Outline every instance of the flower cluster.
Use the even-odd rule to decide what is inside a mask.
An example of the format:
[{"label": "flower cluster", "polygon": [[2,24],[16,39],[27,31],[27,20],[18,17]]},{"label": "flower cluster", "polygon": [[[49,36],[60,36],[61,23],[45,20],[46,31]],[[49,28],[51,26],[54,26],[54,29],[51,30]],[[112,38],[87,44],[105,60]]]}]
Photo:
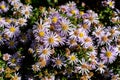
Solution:
[{"label": "flower cluster", "polygon": [[[106,9],[98,12],[90,9],[86,10],[80,10],[77,6],[75,2],[69,2],[64,5],[62,5],[57,8],[51,8],[46,9],[45,7],[35,8],[35,9],[30,5],[26,5],[19,1],[21,0],[9,0],[7,1],[0,1],[0,15],[1,13],[0,20],[0,41],[1,55],[2,59],[0,69],[0,73],[1,79],[8,78],[11,80],[20,80],[24,79],[31,80],[66,80],[70,79],[83,80],[96,79],[101,76],[103,80],[104,79],[118,80],[120,79],[120,75],[119,65],[115,70],[114,63],[119,64],[120,52],[120,19],[119,15],[120,11],[114,7],[115,2],[111,0],[103,1],[102,6]],[[109,17],[107,21],[102,21],[107,17]],[[7,15],[7,12],[11,13]],[[110,15],[105,15],[104,13],[108,14]],[[12,15],[12,17],[8,17]]]}]

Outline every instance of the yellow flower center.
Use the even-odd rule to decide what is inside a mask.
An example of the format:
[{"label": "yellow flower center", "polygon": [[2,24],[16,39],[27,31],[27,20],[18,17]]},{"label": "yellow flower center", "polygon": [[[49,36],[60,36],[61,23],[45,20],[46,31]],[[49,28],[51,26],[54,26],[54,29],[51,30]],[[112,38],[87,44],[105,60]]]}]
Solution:
[{"label": "yellow flower center", "polygon": [[46,34],[42,31],[40,31],[39,34],[40,37],[42,37]]},{"label": "yellow flower center", "polygon": [[48,39],[49,43],[54,43],[54,39],[55,38],[51,37]]},{"label": "yellow flower center", "polygon": [[13,32],[13,34],[16,30],[16,28],[14,27],[10,27],[9,31],[10,29],[10,32]]},{"label": "yellow flower center", "polygon": [[46,55],[48,52],[48,51],[49,50],[45,49],[41,52]]},{"label": "yellow flower center", "polygon": [[109,59],[112,55],[112,52],[108,51],[107,50],[106,55]]},{"label": "yellow flower center", "polygon": [[67,31],[69,27],[67,26],[69,25],[63,24],[62,25],[62,30]]},{"label": "yellow flower center", "polygon": [[71,14],[75,14],[75,10],[71,10]]},{"label": "yellow flower center", "polygon": [[85,42],[91,42],[91,39],[89,38],[85,38]]},{"label": "yellow flower center", "polygon": [[6,7],[3,3],[0,7],[3,11]]},{"label": "yellow flower center", "polygon": [[13,63],[17,62],[16,61],[16,59],[14,58],[10,61]]},{"label": "yellow flower center", "polygon": [[55,23],[59,20],[58,19],[57,17],[53,17],[52,20],[53,23]]},{"label": "yellow flower center", "polygon": [[84,11],[80,11],[79,13],[81,16],[84,15]]},{"label": "yellow flower center", "polygon": [[109,4],[110,8],[111,7],[113,6],[113,2],[110,1]]},{"label": "yellow flower center", "polygon": [[71,41],[70,39],[70,44],[72,44],[76,43],[76,41],[72,39]]},{"label": "yellow flower center", "polygon": [[10,46],[14,46],[14,41],[10,41],[9,44]]},{"label": "yellow flower center", "polygon": [[71,61],[75,61],[76,60],[76,56],[74,55],[73,54],[70,58]]},{"label": "yellow flower center", "polygon": [[6,21],[6,22],[11,23],[11,19],[7,18]]},{"label": "yellow flower center", "polygon": [[40,63],[41,68],[42,67],[45,67],[46,65],[46,61],[44,60],[43,59]]},{"label": "yellow flower center", "polygon": [[80,38],[84,37],[84,33],[82,32],[80,32],[79,35],[79,37],[82,37]]}]

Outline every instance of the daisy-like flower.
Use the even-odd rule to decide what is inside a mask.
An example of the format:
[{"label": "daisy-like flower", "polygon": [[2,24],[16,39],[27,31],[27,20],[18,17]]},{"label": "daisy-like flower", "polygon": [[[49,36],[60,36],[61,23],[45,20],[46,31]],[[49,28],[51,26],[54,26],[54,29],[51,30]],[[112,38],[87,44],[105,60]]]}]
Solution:
[{"label": "daisy-like flower", "polygon": [[109,39],[110,33],[108,32],[106,32],[100,35],[102,36],[99,37],[99,41],[98,44],[103,45],[104,44],[108,44],[109,45],[111,41],[111,39]]},{"label": "daisy-like flower", "polygon": [[80,62],[81,66],[77,66],[76,69],[80,72],[78,73],[82,73],[82,76],[84,74],[89,75],[87,74],[91,71],[88,70],[92,70],[91,69],[90,65],[86,62],[85,63],[85,59],[83,57],[81,62],[80,60]]},{"label": "daisy-like flower", "polygon": [[4,33],[5,34],[9,37],[12,38],[14,36],[15,37],[19,35],[20,31],[18,26],[10,25],[9,25],[5,28]]},{"label": "daisy-like flower", "polygon": [[13,49],[15,49],[18,43],[18,42],[15,38],[11,38],[5,42],[7,44],[8,48]]},{"label": "daisy-like flower", "polygon": [[71,65],[78,63],[76,62],[80,62],[79,61],[76,55],[74,53],[70,55],[69,54],[68,59],[70,64],[73,64]]},{"label": "daisy-like flower", "polygon": [[115,1],[111,0],[107,0],[106,4],[111,8],[114,8],[115,6]]},{"label": "daisy-like flower", "polygon": [[47,64],[47,60],[46,60],[43,58],[41,56],[36,64],[41,68],[45,67]]},{"label": "daisy-like flower", "polygon": [[102,27],[95,27],[95,30],[91,33],[97,38],[99,38],[105,33]]},{"label": "daisy-like flower", "polygon": [[82,43],[84,48],[88,48],[93,45],[93,43],[91,37],[86,36],[84,39],[83,43]]},{"label": "daisy-like flower", "polygon": [[46,47],[47,48],[41,48],[37,49],[37,53],[39,54],[39,57],[44,58],[46,60],[48,60],[52,53],[51,49]]},{"label": "daisy-like flower", "polygon": [[113,60],[114,62],[118,54],[118,48],[116,47],[110,46],[108,47],[106,48],[108,49],[104,49],[104,48],[101,50],[102,54],[100,56],[104,63],[113,63]]},{"label": "daisy-like flower", "polygon": [[98,24],[99,22],[98,18],[98,14],[91,10],[89,10],[86,12],[90,15],[89,16],[86,20],[85,18],[83,22],[88,24],[89,25],[94,24],[92,23]]},{"label": "daisy-like flower", "polygon": [[61,69],[62,66],[65,66],[65,60],[63,59],[64,58],[58,55],[57,58],[52,59],[52,60],[54,64],[53,63],[53,67],[57,67],[57,68]]},{"label": "daisy-like flower", "polygon": [[32,70],[35,71],[35,72],[40,70],[39,66],[37,64],[33,64],[32,66]]},{"label": "daisy-like flower", "polygon": [[4,61],[8,61],[10,59],[11,55],[7,53],[3,54],[3,59]]},{"label": "daisy-like flower", "polygon": [[44,41],[44,45],[47,47],[55,47],[59,45],[58,39],[58,35],[56,33],[50,32],[44,37],[43,41],[44,39],[43,43]]},{"label": "daisy-like flower", "polygon": [[10,59],[9,59],[7,64],[11,67],[16,68],[17,72],[19,70],[21,63],[21,62],[24,57],[25,56],[23,56],[18,52],[14,53],[16,54],[11,55]]},{"label": "daisy-like flower", "polygon": [[1,1],[3,2],[0,2],[0,13],[7,12],[9,9],[8,5],[5,1]]},{"label": "daisy-like flower", "polygon": [[104,62],[98,62],[96,71],[100,71],[101,74],[105,72],[105,68],[108,66],[105,66]]},{"label": "daisy-like flower", "polygon": [[108,29],[105,30],[108,31],[109,31],[111,37],[114,39],[114,38],[117,39],[120,34],[120,30],[119,32],[118,29],[115,25],[112,29],[109,25]]},{"label": "daisy-like flower", "polygon": [[72,39],[68,39],[66,43],[70,48],[76,46],[78,45],[76,44],[78,44],[76,40]]},{"label": "daisy-like flower", "polygon": [[18,10],[18,12],[23,5],[20,1],[19,4],[17,1],[15,4],[14,2],[13,8],[14,10]]},{"label": "daisy-like flower", "polygon": [[27,22],[26,24],[27,20],[28,19],[23,18],[19,18],[17,21],[18,25],[23,26],[27,25]]},{"label": "daisy-like flower", "polygon": [[70,30],[70,27],[73,26],[70,21],[66,18],[61,18],[60,25],[61,25],[60,28],[58,28],[60,32],[60,33],[62,36],[67,35]]},{"label": "daisy-like flower", "polygon": [[21,80],[21,76],[17,76],[19,75],[15,73],[14,76],[12,76],[11,80]]},{"label": "daisy-like flower", "polygon": [[21,14],[25,16],[25,18],[29,18],[31,16],[32,8],[34,8],[30,5],[23,5],[21,10]]},{"label": "daisy-like flower", "polygon": [[114,75],[113,74],[111,80],[120,80],[120,75],[118,74]]}]

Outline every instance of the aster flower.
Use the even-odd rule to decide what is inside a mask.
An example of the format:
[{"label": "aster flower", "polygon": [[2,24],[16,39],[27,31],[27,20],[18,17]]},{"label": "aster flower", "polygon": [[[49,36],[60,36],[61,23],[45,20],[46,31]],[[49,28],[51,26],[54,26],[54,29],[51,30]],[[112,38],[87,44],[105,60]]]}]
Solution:
[{"label": "aster flower", "polygon": [[5,44],[9,47],[7,48],[14,49],[15,49],[18,43],[18,41],[14,38],[10,38],[10,39],[5,42]]},{"label": "aster flower", "polygon": [[107,66],[103,63],[105,62],[98,62],[96,71],[100,71],[101,74],[105,72],[105,68],[107,68]]},{"label": "aster flower", "polygon": [[84,48],[88,48],[93,45],[93,43],[91,37],[86,36],[84,39],[83,43],[82,43]]},{"label": "aster flower", "polygon": [[37,53],[39,54],[39,57],[44,58],[46,60],[48,60],[52,53],[51,49],[46,47],[47,48],[43,48],[39,47],[41,48],[37,49]]},{"label": "aster flower", "polygon": [[19,35],[20,31],[18,26],[10,25],[9,25],[5,28],[4,33],[5,34],[9,37],[12,38],[14,36],[15,37]]},{"label": "aster flower", "polygon": [[0,2],[0,13],[7,12],[9,9],[8,5],[5,1],[1,1],[3,2]]},{"label": "aster flower", "polygon": [[20,75],[15,73],[13,77],[13,74],[11,80],[21,80],[21,76],[17,76]]},{"label": "aster flower", "polygon": [[53,67],[57,67],[57,68],[61,69],[62,66],[65,66],[65,62],[64,58],[58,55],[57,57],[52,59],[53,64],[54,62]]},{"label": "aster flower", "polygon": [[110,46],[108,47],[107,47],[106,51],[104,48],[101,50],[102,54],[100,54],[100,56],[104,63],[113,63],[113,60],[114,62],[118,54],[118,48],[116,47]]},{"label": "aster flower", "polygon": [[29,18],[31,16],[32,8],[34,8],[30,5],[23,5],[21,10],[21,14],[25,16],[25,18]]},{"label": "aster flower", "polygon": [[71,24],[70,20],[66,18],[61,18],[60,23],[60,28],[59,26],[58,31],[60,31],[60,33],[63,37],[65,35],[66,36],[70,30],[73,25],[74,24]]},{"label": "aster flower", "polygon": [[48,47],[57,47],[59,45],[58,40],[58,35],[55,33],[51,32],[49,33],[44,37],[44,41],[43,41],[45,46]]},{"label": "aster flower", "polygon": [[28,21],[24,18],[19,18],[17,21],[18,25],[23,26],[27,25],[26,21],[27,22]]},{"label": "aster flower", "polygon": [[107,0],[106,3],[110,8],[114,8],[115,6],[115,1],[111,0]]},{"label": "aster flower", "polygon": [[78,43],[76,43],[78,42],[73,39],[68,39],[66,42],[66,43],[70,48],[73,47],[77,46]]},{"label": "aster flower", "polygon": [[4,61],[8,61],[10,59],[11,55],[7,53],[3,54],[3,59]]},{"label": "aster flower", "polygon": [[84,74],[89,75],[87,74],[91,71],[88,70],[92,70],[91,69],[90,65],[86,62],[85,61],[83,57],[81,62],[80,60],[80,62],[81,66],[77,66],[76,69],[80,72],[78,73],[82,73],[82,76]]},{"label": "aster flower", "polygon": [[86,12],[90,15],[89,16],[86,20],[85,18],[83,22],[88,24],[89,25],[94,24],[92,23],[98,24],[99,22],[98,18],[98,14],[91,10],[89,10]]},{"label": "aster flower", "polygon": [[76,62],[80,62],[79,61],[76,55],[74,53],[70,55],[69,54],[68,59],[70,64],[73,64],[71,65],[78,63]]},{"label": "aster flower", "polygon": [[40,70],[39,66],[37,64],[33,64],[32,66],[32,70],[35,71],[35,72]]},{"label": "aster flower", "polygon": [[16,10],[18,10],[18,12],[23,5],[21,2],[15,2],[13,5],[13,9]]}]

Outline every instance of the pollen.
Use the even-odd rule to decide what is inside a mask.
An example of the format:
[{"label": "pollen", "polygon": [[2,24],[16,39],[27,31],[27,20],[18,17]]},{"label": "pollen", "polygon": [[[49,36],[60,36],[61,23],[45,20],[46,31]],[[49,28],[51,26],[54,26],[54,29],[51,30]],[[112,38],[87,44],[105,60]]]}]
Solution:
[{"label": "pollen", "polygon": [[75,55],[72,55],[70,58],[71,61],[75,61],[76,59]]},{"label": "pollen", "polygon": [[55,23],[59,20],[58,19],[57,17],[53,17],[52,20],[53,23]]},{"label": "pollen", "polygon": [[71,14],[75,14],[75,10],[71,10]]},{"label": "pollen", "polygon": [[42,52],[43,54],[47,54],[48,52],[47,48],[46,50],[45,48]]},{"label": "pollen", "polygon": [[81,16],[84,15],[84,11],[80,11],[79,13]]},{"label": "pollen", "polygon": [[107,50],[106,55],[109,59],[112,55],[112,52],[108,51]]},{"label": "pollen", "polygon": [[62,61],[59,59],[57,60],[56,61],[56,65],[61,65]]},{"label": "pollen", "polygon": [[84,37],[84,33],[80,32],[79,35],[79,37],[82,37],[80,38]]},{"label": "pollen", "polygon": [[3,11],[6,7],[6,6],[2,4],[0,7]]},{"label": "pollen", "polygon": [[10,30],[11,33],[12,31],[14,33],[16,31],[15,27],[10,27],[9,31]]},{"label": "pollen", "polygon": [[39,34],[40,37],[42,37],[46,34],[42,31],[40,31]]},{"label": "pollen", "polygon": [[54,43],[54,39],[55,38],[51,37],[48,39],[49,43]]},{"label": "pollen", "polygon": [[107,36],[103,36],[102,39],[105,43],[106,42],[108,41],[108,37]]},{"label": "pollen", "polygon": [[69,27],[67,26],[69,25],[64,24],[62,24],[62,30],[66,31],[66,29],[67,31]]}]

